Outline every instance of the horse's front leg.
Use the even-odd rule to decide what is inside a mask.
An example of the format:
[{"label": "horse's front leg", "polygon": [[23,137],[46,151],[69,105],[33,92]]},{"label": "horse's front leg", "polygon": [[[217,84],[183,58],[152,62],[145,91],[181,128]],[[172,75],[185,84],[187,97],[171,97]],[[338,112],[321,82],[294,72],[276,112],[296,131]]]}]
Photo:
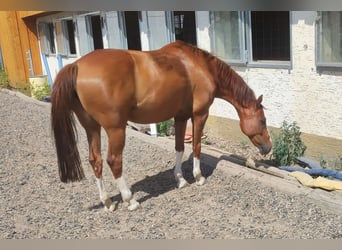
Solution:
[{"label": "horse's front leg", "polygon": [[106,129],[108,136],[108,151],[107,162],[110,167],[117,184],[122,197],[123,201],[128,203],[128,210],[134,210],[139,207],[139,203],[134,199],[131,191],[127,185],[123,175],[122,166],[122,154],[125,142],[125,127],[123,128],[116,128]]},{"label": "horse's front leg", "polygon": [[182,188],[188,185],[188,183],[184,178],[182,172],[181,165],[182,167],[182,160],[184,152],[184,139],[186,127],[187,120],[182,119],[178,119],[176,116],[175,121],[175,134],[176,136],[175,141],[176,157],[176,161],[174,171],[174,175],[177,182],[177,184],[178,188]]},{"label": "horse's front leg", "polygon": [[200,164],[201,144],[201,138],[205,123],[207,119],[208,115],[208,113],[201,115],[194,115],[193,120],[193,175],[198,185],[203,185],[205,182],[205,177],[203,177],[200,168]]}]

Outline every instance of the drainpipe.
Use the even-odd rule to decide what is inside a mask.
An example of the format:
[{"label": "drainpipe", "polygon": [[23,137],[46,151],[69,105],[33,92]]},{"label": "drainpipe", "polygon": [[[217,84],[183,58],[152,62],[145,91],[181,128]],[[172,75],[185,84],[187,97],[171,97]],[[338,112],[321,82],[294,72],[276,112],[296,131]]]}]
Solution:
[{"label": "drainpipe", "polygon": [[48,80],[50,87],[51,89],[53,84],[53,83],[50,71],[47,60],[46,54],[42,54],[43,63],[47,74]]},{"label": "drainpipe", "polygon": [[60,71],[63,67],[62,56],[61,54],[57,54],[58,66]]}]

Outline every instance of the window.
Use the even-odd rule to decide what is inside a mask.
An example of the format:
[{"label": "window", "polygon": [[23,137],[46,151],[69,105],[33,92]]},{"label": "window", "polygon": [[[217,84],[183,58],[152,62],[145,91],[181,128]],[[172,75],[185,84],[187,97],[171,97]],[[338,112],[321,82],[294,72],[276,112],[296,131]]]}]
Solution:
[{"label": "window", "polygon": [[56,52],[55,46],[54,27],[53,23],[39,23],[38,26],[38,32],[40,40],[40,44],[42,53],[49,54],[55,54]]},{"label": "window", "polygon": [[76,34],[78,39],[79,51],[80,55],[82,56],[94,50],[99,49],[103,49],[104,47],[102,28],[104,27],[104,22],[101,16],[97,13],[86,13],[84,14],[75,16],[77,30]]},{"label": "window", "polygon": [[126,27],[125,31],[126,33],[127,43],[128,49],[135,50],[141,50],[140,27],[139,29],[139,12],[137,11],[125,11],[124,14],[125,27]]},{"label": "window", "polygon": [[66,28],[66,34],[68,43],[69,53],[72,54],[76,54],[76,48],[75,35],[74,24],[72,20],[67,20],[66,22],[65,20]]},{"label": "window", "polygon": [[49,49],[49,51],[51,54],[55,54],[56,52],[55,48],[54,31],[54,27],[53,23],[48,23],[47,26],[47,37]]},{"label": "window", "polygon": [[210,21],[211,49],[216,55],[231,63],[243,63],[252,66],[283,67],[290,67],[290,16],[288,11],[259,11],[253,12],[232,11],[230,12],[216,11],[210,13]]},{"label": "window", "polygon": [[243,54],[244,50],[244,31],[243,26],[241,22],[241,13],[237,11],[233,11],[229,12],[211,12],[210,16],[211,22],[211,27],[210,25],[211,33],[211,38],[212,50],[215,55],[221,58],[225,59],[230,62],[243,62],[244,60]]},{"label": "window", "polygon": [[252,11],[251,14],[252,52],[252,57],[253,61],[267,60],[282,61],[290,61],[290,35],[289,16],[289,12],[285,11]]},{"label": "window", "polygon": [[176,40],[181,40],[188,43],[195,45],[197,45],[196,32],[195,12],[193,11],[174,11],[173,14],[174,29],[175,35]]},{"label": "window", "polygon": [[102,27],[102,21],[100,15],[89,16],[90,26],[90,32],[92,36],[93,44],[94,49],[102,49],[104,48],[103,44]]},{"label": "window", "polygon": [[111,48],[127,48],[127,44],[126,39],[122,31],[124,29],[123,26],[124,21],[123,20],[123,14],[120,12],[115,11],[105,12],[105,14],[106,34],[108,42],[108,47]]},{"label": "window", "polygon": [[[143,22],[147,23],[147,31],[144,31],[148,34],[149,46],[149,50],[159,49],[160,48],[169,43],[173,40],[171,35],[172,31],[170,33],[170,30],[168,24],[170,13],[168,16],[167,12],[163,11],[146,11],[141,13],[144,15],[142,17],[146,19],[144,20],[143,18]],[[141,32],[144,32],[142,29]],[[140,26],[143,27],[145,26]]]},{"label": "window", "polygon": [[59,54],[66,55],[67,53],[66,46],[63,44],[65,43],[64,40],[65,40],[63,32],[63,26],[61,21],[57,21],[55,26],[56,28],[56,37],[58,52]]},{"label": "window", "polygon": [[317,66],[342,66],[342,12],[332,11],[325,11],[323,12],[319,12],[319,17],[317,23],[317,38],[316,36],[317,44]]},{"label": "window", "polygon": [[58,53],[65,56],[70,55],[74,55],[76,54],[76,50],[75,37],[73,21],[71,20],[63,20],[59,21],[56,21],[55,28],[56,26],[56,36]]}]

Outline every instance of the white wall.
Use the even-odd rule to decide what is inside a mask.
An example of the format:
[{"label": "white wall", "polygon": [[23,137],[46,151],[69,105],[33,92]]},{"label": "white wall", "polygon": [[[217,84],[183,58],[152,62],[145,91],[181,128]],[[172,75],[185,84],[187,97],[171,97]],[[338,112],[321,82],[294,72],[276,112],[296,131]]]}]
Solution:
[{"label": "white wall", "polygon": [[[47,61],[51,76],[53,82],[59,70],[57,57],[54,55],[49,55],[51,56],[47,56]],[[64,66],[77,60],[79,58],[74,57],[70,57],[72,58],[63,58],[62,61],[63,66]],[[47,71],[44,64],[42,63],[43,73],[45,75],[47,75]],[[42,62],[43,62],[43,60],[41,60]]]},{"label": "white wall", "polygon": [[[315,21],[317,14],[315,11],[292,11],[291,36],[292,64],[292,69],[288,70],[284,69],[271,69],[240,67],[235,69],[245,80],[258,96],[263,93],[264,97],[265,113],[269,125],[279,127],[284,119],[289,122],[296,121],[301,128],[301,131],[314,134],[342,139],[342,72],[319,72],[316,67],[315,62]],[[220,100],[216,100],[210,110],[210,114],[227,118],[238,119],[235,109],[229,104]]]}]

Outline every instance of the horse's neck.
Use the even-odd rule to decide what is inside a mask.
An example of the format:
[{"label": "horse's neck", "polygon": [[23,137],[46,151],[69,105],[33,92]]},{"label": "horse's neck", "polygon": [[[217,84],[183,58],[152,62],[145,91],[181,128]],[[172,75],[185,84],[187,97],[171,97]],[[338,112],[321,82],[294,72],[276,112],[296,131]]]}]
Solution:
[{"label": "horse's neck", "polygon": [[223,66],[223,68],[221,64],[220,72],[218,72],[217,77],[216,83],[218,88],[218,97],[227,101],[233,105],[237,111],[239,115],[243,110],[245,108],[252,104],[251,103],[255,101],[255,96],[253,90],[249,88],[246,82],[232,69],[227,65]]},{"label": "horse's neck", "polygon": [[240,83],[234,74],[234,73],[230,68],[226,70],[228,71],[229,69],[229,73],[227,72],[217,74],[217,78],[216,82],[218,90],[218,97],[223,99],[229,102],[236,108],[239,106],[239,101],[236,97],[236,89],[237,87]]}]

